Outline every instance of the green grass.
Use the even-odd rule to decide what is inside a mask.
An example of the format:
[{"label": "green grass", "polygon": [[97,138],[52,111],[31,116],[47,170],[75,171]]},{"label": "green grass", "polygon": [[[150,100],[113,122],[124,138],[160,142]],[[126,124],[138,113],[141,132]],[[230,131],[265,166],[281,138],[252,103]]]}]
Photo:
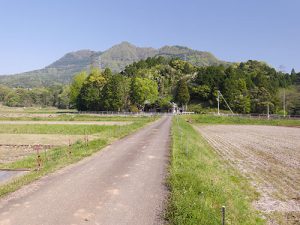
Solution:
[{"label": "green grass", "polygon": [[150,117],[146,118],[141,118],[133,123],[125,126],[110,126],[111,129],[106,129],[101,133],[100,138],[92,141],[88,142],[88,147],[85,143],[79,142],[75,143],[70,147],[58,147],[47,151],[47,154],[43,151],[40,152],[42,163],[42,168],[38,171],[34,171],[37,167],[37,155],[33,154],[21,160],[7,164],[0,164],[0,168],[4,169],[12,169],[27,168],[32,170],[29,173],[9,183],[0,186],[0,197],[17,190],[24,185],[38,179],[43,176],[68,165],[76,162],[100,150],[107,145],[111,143],[115,140],[125,136],[137,130],[145,125],[150,122],[154,121],[158,117]]},{"label": "green grass", "polygon": [[197,224],[210,225],[221,224],[221,209],[223,205],[226,207],[226,224],[247,225],[265,224],[264,220],[260,218],[258,213],[250,206],[253,200],[258,198],[258,194],[252,189],[247,180],[220,158],[211,147],[190,124],[186,122],[184,118],[177,116],[173,119],[172,134],[172,154],[169,179],[169,183],[171,194],[166,217],[170,224],[191,225]]},{"label": "green grass", "polygon": [[230,124],[251,125],[263,125],[284,126],[300,126],[300,120],[292,119],[270,119],[260,118],[262,119],[254,118],[234,117],[226,116],[222,116],[210,115],[204,114],[206,115],[188,115],[183,117],[186,118],[186,119],[199,124]]},{"label": "green grass", "polygon": [[0,133],[11,134],[55,134],[76,135],[93,134],[98,133],[102,133],[106,131],[113,131],[117,129],[121,129],[119,128],[123,126],[114,125],[110,126],[100,125],[60,125],[54,124],[56,125],[50,124],[52,125],[46,124],[33,124],[35,125],[29,124],[24,125],[8,124],[1,124],[0,131]]},{"label": "green grass", "polygon": [[104,115],[104,116],[77,114],[56,114],[56,116],[48,117],[31,117],[27,116],[13,117],[0,117],[1,122],[2,121],[138,121],[148,117],[149,116],[108,116]]}]

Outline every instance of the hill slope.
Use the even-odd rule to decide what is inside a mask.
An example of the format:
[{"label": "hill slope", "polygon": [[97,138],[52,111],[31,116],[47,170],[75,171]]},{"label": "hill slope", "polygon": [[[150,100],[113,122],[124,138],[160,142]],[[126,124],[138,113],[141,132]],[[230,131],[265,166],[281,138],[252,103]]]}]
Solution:
[{"label": "hill slope", "polygon": [[74,74],[83,70],[89,69],[91,65],[103,68],[107,67],[111,68],[113,72],[118,72],[124,69],[128,65],[136,61],[149,57],[160,56],[185,59],[191,63],[198,66],[204,66],[222,64],[229,64],[226,62],[219,60],[209,52],[203,52],[180,46],[165,46],[159,49],[137,47],[127,42],[123,42],[103,52],[99,52],[88,50],[84,50],[68,53],[58,60],[43,69],[17,74],[0,76],[0,84],[2,84],[13,87],[25,87],[27,88],[43,86],[49,86],[57,84],[65,84],[70,82]]}]

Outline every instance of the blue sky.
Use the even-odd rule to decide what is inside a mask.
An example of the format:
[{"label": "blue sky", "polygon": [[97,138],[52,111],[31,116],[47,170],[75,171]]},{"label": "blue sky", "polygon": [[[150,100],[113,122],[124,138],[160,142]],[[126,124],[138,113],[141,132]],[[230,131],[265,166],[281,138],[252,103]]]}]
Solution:
[{"label": "blue sky", "polygon": [[300,0],[180,0],[111,0],[107,1],[91,0],[0,0],[0,74],[8,74],[42,68],[71,51],[82,49],[88,49],[100,51],[105,50],[115,44],[126,41],[141,47],[161,47],[165,45],[181,45],[200,50],[210,51],[220,59],[228,61],[244,61],[250,59],[262,60],[277,68],[282,64],[287,72],[293,67],[300,72],[300,18],[299,14]]}]

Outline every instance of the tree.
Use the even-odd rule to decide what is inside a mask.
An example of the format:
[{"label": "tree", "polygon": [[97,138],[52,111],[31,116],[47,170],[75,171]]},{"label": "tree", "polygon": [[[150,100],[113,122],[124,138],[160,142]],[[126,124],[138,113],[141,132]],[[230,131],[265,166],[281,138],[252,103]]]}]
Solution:
[{"label": "tree", "polygon": [[85,71],[84,71],[75,75],[71,84],[70,89],[70,103],[75,106],[77,102],[78,97],[80,93],[80,91],[87,77],[87,75]]},{"label": "tree", "polygon": [[20,106],[20,96],[13,90],[11,90],[6,96],[4,100],[4,104],[7,106],[11,107],[15,107]]},{"label": "tree", "polygon": [[104,72],[103,73],[103,77],[104,75],[105,79],[109,80],[112,76],[112,72],[110,68],[105,68]]},{"label": "tree", "polygon": [[129,83],[128,78],[125,77],[119,74],[116,74],[110,78],[104,87],[102,91],[103,93],[103,106],[105,110],[112,111],[119,111],[123,110],[126,106],[128,102],[129,90]]},{"label": "tree", "polygon": [[235,79],[231,77],[226,79],[224,85],[224,96],[227,100],[230,106],[233,110],[234,111],[240,113],[249,113],[251,108],[250,105],[250,98],[245,79],[239,78],[240,79]]},{"label": "tree", "polygon": [[65,109],[71,108],[70,107],[70,87],[71,86],[67,85],[63,87],[62,91],[58,96],[58,108]]},{"label": "tree", "polygon": [[158,87],[156,82],[147,78],[141,78],[137,77],[132,79],[131,88],[131,99],[132,103],[136,105],[139,109],[144,109],[145,104],[151,104],[155,102],[158,98]]},{"label": "tree", "polygon": [[261,113],[266,113],[268,105],[269,105],[270,109],[272,109],[274,105],[271,100],[271,95],[266,88],[262,87],[258,88],[254,88],[256,89],[252,90],[251,97],[251,110],[252,112]]},{"label": "tree", "polygon": [[90,73],[86,80],[84,82],[81,88],[76,102],[76,106],[78,110],[87,111],[85,110],[96,111],[103,110],[103,106],[101,101],[102,99],[102,90],[107,81],[99,69],[93,68]]},{"label": "tree", "polygon": [[5,98],[5,96],[7,96],[10,91],[10,88],[6,86],[2,85],[0,85],[0,102],[3,102]]},{"label": "tree", "polygon": [[190,99],[190,96],[187,84],[185,79],[181,79],[178,83],[178,85],[176,93],[176,99],[179,104],[183,107],[186,106]]},{"label": "tree", "polygon": [[209,97],[210,93],[210,89],[209,86],[205,85],[197,85],[195,86],[191,86],[190,88],[190,92],[191,98],[196,99],[202,101],[207,101]]}]

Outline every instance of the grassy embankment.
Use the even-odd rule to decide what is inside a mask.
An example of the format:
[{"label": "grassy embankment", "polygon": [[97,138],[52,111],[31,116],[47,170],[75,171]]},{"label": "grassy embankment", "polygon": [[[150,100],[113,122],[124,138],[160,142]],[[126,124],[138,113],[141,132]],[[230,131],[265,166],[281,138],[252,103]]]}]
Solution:
[{"label": "grassy embankment", "polygon": [[[93,154],[114,141],[131,133],[137,130],[150,122],[154,121],[157,117],[142,117],[138,118],[134,118],[132,124],[121,126],[105,126],[71,125],[18,125],[10,131],[13,133],[33,133],[38,132],[39,134],[44,133],[49,133],[64,132],[64,134],[98,133],[99,138],[88,142],[88,144],[79,141],[69,147],[70,146],[58,147],[52,149],[45,154],[42,150],[40,154],[42,164],[40,170],[35,170],[37,167],[37,153],[18,161],[7,164],[0,164],[0,168],[12,169],[27,168],[31,170],[29,173],[9,183],[0,186],[0,197],[5,195],[18,189],[22,186],[31,182],[45,175],[82,159]],[[75,117],[75,120],[91,120],[92,117],[82,116],[79,118]],[[4,127],[1,125],[2,132],[9,132],[9,130],[3,131],[3,129],[8,129],[8,127]]]},{"label": "grassy embankment", "polygon": [[229,166],[217,155],[209,144],[202,138],[198,132],[194,130],[193,126],[186,121],[186,117],[181,117],[177,116],[173,119],[172,134],[172,153],[169,182],[171,193],[166,217],[171,224],[179,224],[192,225],[197,224],[210,225],[221,224],[221,209],[223,205],[226,207],[226,224],[246,225],[255,224],[265,224],[264,220],[260,218],[259,214],[251,206],[251,202],[259,197],[257,192],[249,185],[248,181],[244,178],[235,170]]}]

